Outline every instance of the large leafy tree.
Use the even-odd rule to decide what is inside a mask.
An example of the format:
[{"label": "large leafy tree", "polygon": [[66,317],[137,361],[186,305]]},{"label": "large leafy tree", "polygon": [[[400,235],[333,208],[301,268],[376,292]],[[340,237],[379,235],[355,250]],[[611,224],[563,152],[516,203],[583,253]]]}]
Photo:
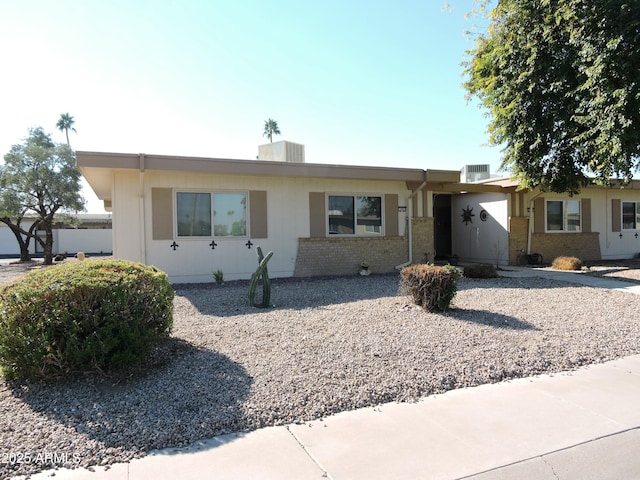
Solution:
[{"label": "large leafy tree", "polygon": [[62,132],[64,132],[66,136],[67,145],[70,145],[69,136],[69,130],[73,131],[73,132],[77,133],[75,128],[73,126],[75,123],[74,117],[67,113],[62,113],[55,127]]},{"label": "large leafy tree", "polygon": [[269,139],[271,143],[272,141],[274,133],[276,135],[280,135],[281,133],[278,126],[277,121],[274,120],[270,118],[266,121],[265,120],[264,131],[263,136],[267,136]]},{"label": "large leafy tree", "polygon": [[[44,249],[44,264],[51,264],[53,259],[53,226],[58,215],[84,210],[84,201],[80,193],[80,173],[76,166],[75,156],[69,145],[53,143],[52,138],[39,127],[30,130],[29,135],[22,144],[14,145],[4,157],[4,165],[0,166],[0,220],[11,228],[21,247],[21,260],[29,260],[28,246],[30,239],[34,238]],[[21,226],[22,220],[27,216],[35,218],[35,221],[27,231]],[[45,232],[44,240],[35,234],[37,229]]]},{"label": "large leafy tree", "polygon": [[[466,87],[470,97],[477,97],[488,110],[490,142],[504,147],[503,168],[512,172],[527,187],[574,194],[594,179],[596,183],[607,185],[614,176],[627,183],[638,166],[640,154],[640,2],[633,0],[500,0],[490,13],[488,30],[477,35],[475,46],[465,63]],[[486,7],[487,0],[479,2]]]}]

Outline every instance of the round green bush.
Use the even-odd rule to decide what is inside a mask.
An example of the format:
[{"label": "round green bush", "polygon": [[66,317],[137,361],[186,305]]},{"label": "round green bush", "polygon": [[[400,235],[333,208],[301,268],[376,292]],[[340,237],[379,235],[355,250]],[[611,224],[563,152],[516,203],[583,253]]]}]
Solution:
[{"label": "round green bush", "polygon": [[7,379],[41,378],[45,379],[67,375],[76,372],[109,372],[134,364],[145,357],[159,338],[169,335],[173,321],[173,302],[174,292],[165,273],[151,266],[119,260],[96,260],[57,265],[39,270],[0,288],[0,368]]}]

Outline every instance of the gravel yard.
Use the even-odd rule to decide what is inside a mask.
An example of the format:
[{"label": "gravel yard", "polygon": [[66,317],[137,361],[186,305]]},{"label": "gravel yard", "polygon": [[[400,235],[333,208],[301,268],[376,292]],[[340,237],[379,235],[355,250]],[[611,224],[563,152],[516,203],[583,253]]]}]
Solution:
[{"label": "gravel yard", "polygon": [[[116,378],[87,377],[51,384],[8,384],[0,379],[0,478],[61,466],[107,465],[141,456],[151,449],[186,446],[201,438],[273,425],[303,422],[342,411],[392,401],[415,401],[423,396],[462,387],[546,372],[557,372],[640,352],[640,323],[637,319],[640,296],[535,278],[461,279],[451,310],[444,314],[430,314],[411,304],[409,298],[398,293],[399,275],[307,280],[273,280],[272,308],[262,310],[247,306],[248,282],[176,286],[174,336],[161,344],[144,366]],[[7,270],[17,267],[0,265],[0,281],[7,280]]]}]

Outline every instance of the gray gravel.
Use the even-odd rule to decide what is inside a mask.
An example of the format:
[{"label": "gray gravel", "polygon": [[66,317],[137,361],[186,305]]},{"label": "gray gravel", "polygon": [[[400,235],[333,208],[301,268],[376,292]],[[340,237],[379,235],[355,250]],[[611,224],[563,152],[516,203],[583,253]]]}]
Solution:
[{"label": "gray gravel", "polygon": [[224,285],[176,286],[174,337],[162,343],[145,365],[116,378],[87,377],[46,385],[38,383],[8,384],[0,380],[0,477],[30,473],[53,467],[107,465],[141,456],[151,449],[186,446],[199,439],[236,431],[247,431],[266,426],[308,421],[342,411],[392,401],[416,401],[419,397],[452,389],[547,372],[557,372],[640,352],[640,296],[534,278],[462,279],[451,310],[444,314],[430,314],[411,304],[409,298],[398,293],[398,275],[300,281],[274,280],[272,296],[275,307],[263,310],[246,306],[247,282],[235,282]]}]

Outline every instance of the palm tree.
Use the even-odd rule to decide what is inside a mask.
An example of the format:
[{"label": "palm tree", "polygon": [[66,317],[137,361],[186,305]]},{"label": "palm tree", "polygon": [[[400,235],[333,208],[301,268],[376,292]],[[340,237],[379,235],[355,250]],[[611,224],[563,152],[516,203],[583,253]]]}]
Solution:
[{"label": "palm tree", "polygon": [[60,118],[57,123],[56,126],[61,132],[64,131],[66,136],[67,144],[70,146],[68,131],[71,130],[76,133],[77,133],[76,129],[73,126],[75,122],[74,118],[68,113],[63,113],[65,114],[61,114]]},{"label": "palm tree", "polygon": [[267,136],[270,140],[271,144],[272,142],[272,138],[274,134],[276,135],[280,135],[281,133],[279,129],[276,121],[272,119],[268,119],[265,123],[263,136]]}]

